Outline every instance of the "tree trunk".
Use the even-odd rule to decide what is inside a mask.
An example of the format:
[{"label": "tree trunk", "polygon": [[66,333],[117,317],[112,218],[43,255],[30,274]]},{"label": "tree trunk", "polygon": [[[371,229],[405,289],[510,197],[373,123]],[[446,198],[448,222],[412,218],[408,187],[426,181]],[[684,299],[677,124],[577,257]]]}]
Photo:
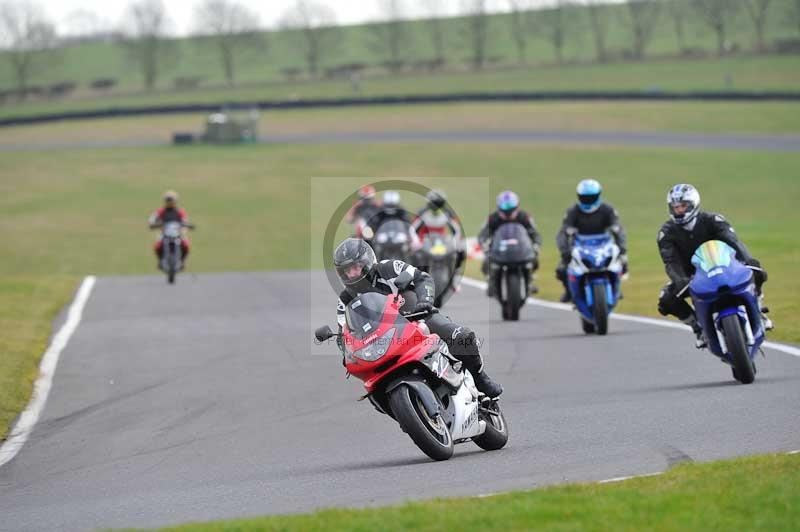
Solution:
[{"label": "tree trunk", "polygon": [[596,60],[599,62],[605,62],[607,58],[605,39],[605,28],[602,20],[600,20],[601,15],[598,11],[598,7],[594,6],[589,6],[588,8],[589,17],[594,39]]},{"label": "tree trunk", "polygon": [[227,84],[230,88],[234,85],[235,75],[235,70],[233,51],[230,47],[224,44],[220,44],[221,59],[223,64],[224,71]]}]

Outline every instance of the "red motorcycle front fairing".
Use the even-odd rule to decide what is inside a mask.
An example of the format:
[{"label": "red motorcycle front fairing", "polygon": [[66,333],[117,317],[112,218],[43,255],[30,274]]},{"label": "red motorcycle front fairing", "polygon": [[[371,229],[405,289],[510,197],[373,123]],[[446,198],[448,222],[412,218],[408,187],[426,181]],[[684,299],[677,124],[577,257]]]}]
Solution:
[{"label": "red motorcycle front fairing", "polygon": [[[357,338],[346,327],[344,331],[345,353],[345,366],[348,372],[363,381],[368,394],[372,393],[385,378],[403,366],[420,362],[427,354],[439,347],[439,336],[434,334],[426,335],[418,323],[410,322],[401,316],[399,312],[400,305],[391,298],[387,298],[383,316],[379,327],[363,340]],[[394,335],[388,340],[389,346],[385,353],[374,361],[367,361],[352,355],[358,351],[364,349],[372,343],[381,340],[391,329],[395,329]]]}]

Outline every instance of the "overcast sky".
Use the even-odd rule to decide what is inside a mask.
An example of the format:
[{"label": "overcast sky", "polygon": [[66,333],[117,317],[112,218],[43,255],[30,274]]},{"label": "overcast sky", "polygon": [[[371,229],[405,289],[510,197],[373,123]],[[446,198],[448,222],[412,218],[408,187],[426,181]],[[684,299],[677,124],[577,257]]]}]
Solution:
[{"label": "overcast sky", "polygon": [[[39,0],[39,3],[57,25],[60,32],[67,34],[79,19],[73,16],[76,12],[83,11],[98,15],[108,25],[117,26],[128,4],[128,0]],[[327,5],[336,11],[340,23],[358,23],[376,18],[380,13],[377,0],[316,0]],[[274,27],[286,8],[294,4],[295,0],[238,0],[259,14],[262,26]],[[194,7],[200,0],[165,0],[164,2],[174,24],[176,33],[185,34],[192,29]],[[421,16],[426,14],[426,0],[406,0],[405,4],[410,16]],[[455,14],[462,0],[441,0],[447,13]],[[493,0],[496,5],[502,8],[508,3],[504,0]],[[548,0],[532,0],[546,2]]]}]

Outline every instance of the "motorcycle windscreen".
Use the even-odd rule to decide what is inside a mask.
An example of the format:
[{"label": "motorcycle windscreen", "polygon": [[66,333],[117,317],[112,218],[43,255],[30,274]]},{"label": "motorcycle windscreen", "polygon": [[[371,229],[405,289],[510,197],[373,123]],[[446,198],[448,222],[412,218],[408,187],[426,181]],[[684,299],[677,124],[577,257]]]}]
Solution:
[{"label": "motorcycle windscreen", "polygon": [[345,311],[346,322],[351,333],[357,338],[362,340],[379,329],[382,323],[385,308],[387,300],[387,296],[377,293],[366,293],[359,296],[349,303]]},{"label": "motorcycle windscreen", "polygon": [[376,232],[375,241],[381,244],[387,243],[396,244],[404,244],[409,240],[410,228],[409,224],[401,220],[390,220],[380,225]]},{"label": "motorcycle windscreen", "polygon": [[693,294],[699,297],[714,297],[721,292],[735,291],[740,290],[748,286],[752,279],[752,271],[735,259],[735,250],[726,243],[719,241],[710,241],[701,245],[695,252],[692,259],[692,263],[695,267],[696,271],[690,286]]},{"label": "motorcycle windscreen", "polygon": [[731,265],[735,257],[735,250],[723,241],[713,240],[704,243],[697,248],[691,260],[696,269],[703,271],[707,274],[712,271],[718,268],[725,268]]},{"label": "motorcycle windscreen", "polygon": [[501,263],[522,263],[531,261],[534,257],[533,247],[529,236],[526,229],[520,224],[516,223],[507,223],[500,226],[495,232],[492,239],[489,255],[490,259],[494,262]]},{"label": "motorcycle windscreen", "polygon": [[181,237],[181,223],[177,222],[168,222],[164,225],[163,232],[164,236],[171,238]]},{"label": "motorcycle windscreen", "polygon": [[575,243],[578,245],[593,248],[603,247],[611,243],[612,238],[610,234],[606,233],[601,233],[599,234],[593,234],[581,235],[579,234],[575,236]]}]

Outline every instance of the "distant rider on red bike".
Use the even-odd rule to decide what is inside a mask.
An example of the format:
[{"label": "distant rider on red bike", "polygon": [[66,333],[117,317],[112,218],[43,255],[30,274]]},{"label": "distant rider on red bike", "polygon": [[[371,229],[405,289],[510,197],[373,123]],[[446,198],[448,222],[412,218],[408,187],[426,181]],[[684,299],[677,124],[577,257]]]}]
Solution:
[{"label": "distant rider on red bike", "polygon": [[[150,229],[158,229],[163,227],[165,223],[172,222],[179,222],[189,224],[188,216],[184,208],[178,208],[178,193],[173,190],[167,190],[163,196],[163,206],[152,213],[148,221]],[[184,230],[181,237],[182,262],[185,263],[190,250],[190,242]],[[163,239],[159,236],[154,245],[154,250],[157,256],[159,270],[161,267],[161,260],[163,253]]]},{"label": "distant rider on red bike", "polygon": [[354,232],[357,237],[361,237],[363,228],[365,227],[370,218],[380,210],[381,204],[376,198],[376,191],[374,186],[370,185],[364,185],[358,189],[358,199],[349,210],[345,217],[345,221],[350,224],[354,225]]},{"label": "distant rider on red bike", "polygon": [[416,305],[411,313],[430,312],[425,322],[432,333],[437,334],[448,346],[452,355],[459,359],[473,376],[477,389],[492,398],[499,396],[503,390],[502,386],[489,377],[483,369],[483,363],[475,333],[467,327],[454,323],[447,317],[441,315],[433,305],[435,292],[433,281],[428,274],[401,260],[384,260],[378,263],[374,252],[367,242],[361,239],[349,238],[339,244],[334,253],[334,265],[344,288],[339,297],[337,312],[337,319],[340,329],[346,327],[345,312],[348,304],[360,294],[372,292],[388,295],[393,293],[394,281],[400,273],[407,272],[413,276],[413,282],[411,286],[417,299]]}]

